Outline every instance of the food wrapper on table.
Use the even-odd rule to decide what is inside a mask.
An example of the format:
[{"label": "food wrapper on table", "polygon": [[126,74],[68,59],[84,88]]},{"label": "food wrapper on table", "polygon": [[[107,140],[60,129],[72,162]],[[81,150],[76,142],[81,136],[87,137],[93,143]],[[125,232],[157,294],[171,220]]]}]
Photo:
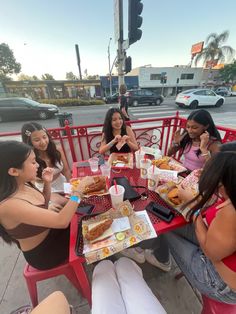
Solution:
[{"label": "food wrapper on table", "polygon": [[99,175],[97,176],[87,176],[83,178],[77,178],[71,179],[70,184],[71,182],[72,188],[73,190],[73,187],[76,191],[76,189],[79,184],[80,190],[86,198],[93,196],[101,196],[109,194],[106,178],[107,177]]},{"label": "food wrapper on table", "polygon": [[162,157],[162,154],[160,149],[159,148],[149,147],[141,146],[140,149],[140,151],[148,155],[150,155],[154,157],[154,159],[158,159]]},{"label": "food wrapper on table", "polygon": [[189,221],[191,213],[191,208],[187,207],[188,208],[181,209],[184,204],[182,200],[178,197],[178,184],[180,184],[183,188],[187,188],[191,190],[193,197],[194,198],[198,193],[198,185],[199,177],[201,172],[198,170],[194,170],[190,175],[185,178],[178,177],[178,182],[176,182],[170,181],[164,184],[157,187],[156,191],[164,201],[182,215],[186,221]]},{"label": "food wrapper on table", "polygon": [[108,162],[111,166],[112,168],[123,169],[128,168],[133,169],[133,153],[112,153],[109,157]]},{"label": "food wrapper on table", "polygon": [[[144,240],[153,238],[157,236],[149,217],[146,211],[134,212],[129,201],[125,201],[115,210],[111,208],[110,210],[91,218],[82,221],[82,229],[84,246],[83,251],[85,257],[88,264],[96,262],[119,252]],[[112,219],[112,224],[97,238],[91,241],[87,240],[87,234],[94,228],[111,221]]]},{"label": "food wrapper on table", "polygon": [[163,156],[163,157],[153,160],[152,159],[152,164],[156,166],[158,169],[163,170],[173,171],[177,171],[178,174],[182,172],[184,172],[188,170],[179,162],[173,158],[168,156]]}]

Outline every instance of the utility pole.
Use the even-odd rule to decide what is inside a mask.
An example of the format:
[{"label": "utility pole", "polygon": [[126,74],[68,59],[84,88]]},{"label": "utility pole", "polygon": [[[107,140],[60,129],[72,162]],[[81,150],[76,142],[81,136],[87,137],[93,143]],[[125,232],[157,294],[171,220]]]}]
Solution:
[{"label": "utility pole", "polygon": [[123,68],[124,62],[124,58],[123,41],[123,0],[118,0],[119,6],[119,28],[119,33],[120,31],[118,42],[117,58],[118,68],[118,81],[119,87],[124,84],[124,73]]},{"label": "utility pole", "polygon": [[110,43],[112,39],[112,38],[109,39],[108,50],[108,56],[109,72],[109,81],[110,85],[109,83],[110,87],[110,97],[112,94],[112,72],[110,60]]},{"label": "utility pole", "polygon": [[78,44],[76,44],[75,47],[76,53],[77,61],[79,72],[79,77],[81,81],[82,79],[81,69],[80,62],[80,57]]}]

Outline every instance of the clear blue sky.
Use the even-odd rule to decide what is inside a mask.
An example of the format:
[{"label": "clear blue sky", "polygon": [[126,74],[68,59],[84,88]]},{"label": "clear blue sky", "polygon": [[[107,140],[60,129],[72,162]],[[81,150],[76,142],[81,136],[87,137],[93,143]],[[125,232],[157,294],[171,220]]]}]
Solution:
[{"label": "clear blue sky", "polygon": [[[113,60],[116,54],[117,45],[114,41],[114,16],[113,0],[20,0],[13,0],[5,1],[0,2],[0,43],[5,42],[13,49],[16,59],[22,66],[22,73],[40,76],[44,73],[50,73],[57,79],[65,79],[66,72],[72,72],[78,76],[74,45],[79,43],[82,73],[87,69],[89,75],[97,74],[103,75],[108,73],[108,63],[107,50],[109,38],[113,38],[111,45],[111,59]],[[230,36],[226,44],[230,45],[236,50],[236,0],[226,0],[218,4],[215,0],[199,0],[194,2],[187,0],[172,0],[168,1],[152,0],[143,0],[143,23],[142,27],[143,34],[141,40],[131,46],[126,53],[132,57],[134,67],[150,64],[154,66],[170,66],[188,64],[190,60],[190,53],[191,45],[197,42],[202,41],[212,32],[220,33],[225,30],[230,30]],[[125,37],[127,37],[127,14],[128,0],[124,0]]]}]

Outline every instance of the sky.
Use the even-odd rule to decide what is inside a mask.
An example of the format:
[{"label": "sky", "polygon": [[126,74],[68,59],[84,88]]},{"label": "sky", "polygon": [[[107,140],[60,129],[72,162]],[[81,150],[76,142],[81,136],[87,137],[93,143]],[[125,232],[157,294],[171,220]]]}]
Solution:
[{"label": "sky", "polygon": [[[46,72],[52,74],[55,79],[65,79],[67,72],[72,72],[78,76],[78,69],[75,50],[75,44],[79,45],[82,75],[87,71],[88,75],[105,75],[109,72],[107,47],[111,37],[110,45],[111,63],[116,56],[117,44],[114,39],[114,0],[12,0],[6,1],[0,0],[0,43],[7,43],[13,51],[17,61],[22,65],[21,73],[31,76],[35,75],[39,77]],[[149,64],[155,67],[182,65],[186,65],[190,62],[191,56],[190,52],[192,44],[205,40],[208,35],[213,32],[219,33],[229,29],[230,35],[226,43],[236,49],[236,0],[227,0],[219,3],[214,0],[199,0],[195,2],[187,0],[171,0],[167,1],[153,0],[143,0],[143,11],[142,38],[127,49],[127,55],[131,56],[133,68]],[[127,39],[128,9],[128,0],[123,0],[124,14],[124,39]]]}]

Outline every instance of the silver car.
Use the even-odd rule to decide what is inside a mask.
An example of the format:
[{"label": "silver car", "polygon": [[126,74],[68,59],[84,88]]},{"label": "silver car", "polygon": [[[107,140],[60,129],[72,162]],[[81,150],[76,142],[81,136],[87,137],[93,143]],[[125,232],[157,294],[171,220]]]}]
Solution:
[{"label": "silver car", "polygon": [[192,109],[195,109],[199,107],[197,106],[212,106],[219,107],[223,105],[225,100],[222,96],[218,95],[213,91],[209,89],[192,89],[190,90],[186,90],[178,94],[175,101],[178,106],[183,107],[188,107]]}]

